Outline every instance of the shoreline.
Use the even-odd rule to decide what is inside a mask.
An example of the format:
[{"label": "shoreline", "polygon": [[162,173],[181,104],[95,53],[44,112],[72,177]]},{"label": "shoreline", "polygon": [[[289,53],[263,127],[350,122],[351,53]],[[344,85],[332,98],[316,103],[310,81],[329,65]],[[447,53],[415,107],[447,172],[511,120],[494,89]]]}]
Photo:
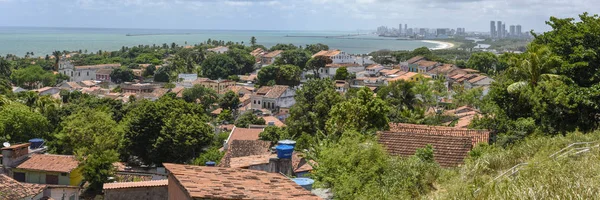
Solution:
[{"label": "shoreline", "polygon": [[429,40],[420,40],[420,41],[428,43],[436,44],[439,45],[433,48],[429,48],[432,50],[435,50],[450,49],[454,47],[455,45],[455,44],[448,42],[441,41]]}]

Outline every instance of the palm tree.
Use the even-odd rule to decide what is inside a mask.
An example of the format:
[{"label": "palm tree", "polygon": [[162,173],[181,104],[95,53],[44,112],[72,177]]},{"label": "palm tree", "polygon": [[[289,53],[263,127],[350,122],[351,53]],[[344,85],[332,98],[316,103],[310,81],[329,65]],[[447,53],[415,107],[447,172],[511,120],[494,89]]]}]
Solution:
[{"label": "palm tree", "polygon": [[545,81],[555,79],[560,76],[555,74],[557,68],[561,63],[561,58],[553,54],[547,46],[539,45],[530,45],[527,52],[524,54],[522,59],[514,59],[510,61],[511,68],[509,70],[522,80],[508,86],[507,90],[511,93],[514,93],[521,90],[527,86],[534,88],[542,81]]},{"label": "palm tree", "polygon": [[61,52],[59,51],[55,51],[53,52],[52,53],[53,57],[54,56],[55,61],[54,65],[55,69],[55,71],[58,71],[58,67],[60,58],[61,56]]}]

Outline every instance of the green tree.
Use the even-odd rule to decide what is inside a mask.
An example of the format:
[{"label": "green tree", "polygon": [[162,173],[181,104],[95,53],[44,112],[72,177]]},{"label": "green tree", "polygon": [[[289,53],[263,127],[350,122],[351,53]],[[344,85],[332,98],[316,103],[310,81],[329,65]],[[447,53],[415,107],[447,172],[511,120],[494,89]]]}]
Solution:
[{"label": "green tree", "polygon": [[279,50],[283,50],[285,51],[298,49],[298,47],[292,44],[277,44],[273,46],[268,50],[272,51]]},{"label": "green tree", "polygon": [[204,76],[211,79],[217,79],[221,78],[224,79],[231,75],[235,74],[235,71],[237,71],[237,64],[235,60],[226,54],[210,54],[203,63],[202,66],[202,71]]},{"label": "green tree", "polygon": [[143,75],[144,77],[153,76],[154,76],[156,70],[156,66],[154,65],[150,65],[144,70]]},{"label": "green tree", "polygon": [[328,64],[332,63],[332,61],[329,57],[323,56],[317,56],[307,61],[306,66],[304,69],[305,70],[312,70],[314,75],[318,77],[318,70],[325,67]]},{"label": "green tree", "polygon": [[107,149],[113,149],[118,150],[120,147],[120,141],[123,136],[124,131],[113,119],[109,113],[103,111],[90,109],[81,109],[78,112],[68,116],[63,120],[57,134],[54,136],[56,140],[52,145],[57,153],[62,154],[73,154],[78,150],[95,147],[97,145]]},{"label": "green tree", "polygon": [[371,133],[378,130],[387,130],[389,127],[388,123],[389,121],[388,115],[389,111],[389,107],[384,101],[379,98],[374,96],[373,92],[368,87],[362,87],[357,93],[357,97],[351,99],[347,101],[339,103],[332,107],[329,115],[330,117],[326,124],[327,133],[330,134],[338,135],[342,133],[346,130],[354,130],[363,133]]},{"label": "green tree", "polygon": [[279,74],[279,69],[278,67],[273,65],[269,65],[269,66],[262,67],[258,73],[257,74],[257,84],[262,86],[269,85],[270,85],[269,82],[272,81],[274,82],[277,78],[278,72]]},{"label": "green tree", "polygon": [[299,67],[302,69],[304,69],[309,59],[311,59],[311,55],[306,51],[302,49],[294,49],[296,50],[292,50],[284,51],[284,52],[280,54],[282,55],[276,59],[274,63],[276,65],[294,65]]},{"label": "green tree", "polygon": [[250,44],[253,46],[256,45],[257,42],[256,37],[252,36],[250,40]]},{"label": "green tree", "polygon": [[508,69],[519,79],[523,80],[512,84],[507,88],[509,92],[515,92],[528,85],[533,89],[541,81],[558,78],[559,76],[555,74],[556,68],[560,66],[562,62],[559,57],[553,54],[548,47],[544,46],[531,45],[521,60],[513,60],[512,65],[514,66]]},{"label": "green tree", "polygon": [[278,70],[275,81],[277,85],[286,85],[292,87],[299,85],[302,71],[298,66],[292,65],[284,65],[278,67]]},{"label": "green tree", "polygon": [[219,105],[222,109],[227,110],[237,110],[238,106],[240,105],[239,96],[238,94],[230,90],[231,91],[226,92],[220,99],[219,101]]},{"label": "green tree", "polygon": [[124,67],[122,67],[113,70],[110,75],[112,83],[113,82],[119,84],[125,82],[130,82],[134,80],[135,79],[135,75],[134,75],[132,70]]},{"label": "green tree", "polygon": [[154,74],[154,81],[157,82],[169,82],[171,73],[170,69],[167,67],[162,67],[158,69],[157,69]]},{"label": "green tree", "polygon": [[237,66],[234,70],[235,74],[239,74],[240,75],[244,74],[251,73],[254,71],[254,65],[256,62],[255,58],[251,55],[250,55],[248,51],[240,49],[234,48],[225,53],[235,61]]},{"label": "green tree", "polygon": [[478,70],[481,72],[485,73],[492,74],[496,72],[496,67],[498,64],[498,59],[495,54],[494,54],[490,52],[480,52],[476,53],[473,53],[467,62],[466,66],[469,68]]},{"label": "green tree", "polygon": [[52,54],[54,57],[54,62],[53,67],[54,65],[54,71],[58,71],[60,58],[61,58],[62,54],[60,51],[53,51]]},{"label": "green tree", "polygon": [[0,141],[6,141],[14,143],[17,142],[26,142],[30,139],[35,138],[43,138],[48,139],[48,134],[50,130],[50,125],[47,119],[39,113],[34,111],[25,105],[15,102],[3,105],[0,109]]},{"label": "green tree", "polygon": [[199,102],[203,107],[205,109],[210,109],[212,104],[217,103],[218,101],[218,97],[217,93],[213,89],[204,87],[200,84],[196,84],[191,88],[184,89],[182,96],[185,101],[191,103]]},{"label": "green tree", "polygon": [[[205,111],[201,106],[168,96],[164,96],[157,101],[137,100],[131,109],[121,123],[125,129],[124,140],[124,149],[123,153],[124,158],[129,158],[129,156],[135,156],[144,163],[149,164],[160,164],[164,162],[184,162],[195,157],[201,152],[199,149],[203,148],[206,141],[212,140],[212,134],[208,139],[204,137],[212,133],[206,131],[212,130],[207,123],[209,118],[205,115]],[[173,148],[179,148],[176,152]],[[189,147],[193,145],[197,145],[194,147]],[[178,155],[171,155],[174,153]]]},{"label": "green tree", "polygon": [[336,70],[336,73],[334,77],[335,80],[346,80],[348,79],[350,75],[346,67],[341,67]]},{"label": "green tree", "polygon": [[285,139],[290,139],[286,131],[282,128],[280,128],[276,126],[267,126],[259,135],[259,139],[262,140],[266,141],[270,141],[272,145],[277,144],[278,141]]},{"label": "green tree", "polygon": [[216,163],[218,165],[223,156],[224,156],[225,152],[220,151],[218,148],[211,148],[198,156],[200,157],[195,158],[192,163],[195,165],[205,166],[203,165],[207,164],[205,163],[211,161]]},{"label": "green tree", "polygon": [[325,50],[329,50],[329,46],[324,44],[318,43],[316,44],[308,44],[305,49],[311,53],[312,54],[314,54],[320,51]]},{"label": "green tree", "polygon": [[[11,75],[11,79],[14,84],[21,87],[29,89],[35,89],[38,85],[47,86],[52,86],[57,84],[57,75],[55,75],[50,72],[43,70],[43,68],[37,65],[32,65],[25,68],[23,68],[13,71]],[[61,81],[63,80],[58,80]]]},{"label": "green tree", "polygon": [[251,112],[244,112],[243,114],[239,116],[237,120],[235,122],[235,126],[237,127],[246,128],[250,125],[265,125],[266,123],[264,119],[256,116]]},{"label": "green tree", "polygon": [[108,178],[114,177],[115,169],[113,163],[119,161],[119,155],[116,150],[112,149],[103,149],[96,152],[84,155],[79,155],[78,158],[82,167],[82,174],[85,180],[90,183],[90,188],[95,191],[99,191],[102,190],[103,184],[112,181]]},{"label": "green tree", "polygon": [[12,69],[11,64],[11,63],[4,59],[5,58],[0,57],[0,77],[5,78],[9,78],[11,74]]},{"label": "green tree", "polygon": [[227,121],[228,122],[232,122],[234,121],[234,117],[232,112],[233,111],[224,109],[224,111],[223,109],[219,115],[218,114],[217,120],[221,122]]},{"label": "green tree", "polygon": [[329,112],[333,106],[343,101],[343,97],[336,91],[334,86],[330,79],[309,79],[301,88],[296,91],[295,99],[296,103],[290,108],[290,117],[286,120],[290,134],[299,136],[305,134],[313,136],[319,132],[325,132],[325,125],[329,117]]}]

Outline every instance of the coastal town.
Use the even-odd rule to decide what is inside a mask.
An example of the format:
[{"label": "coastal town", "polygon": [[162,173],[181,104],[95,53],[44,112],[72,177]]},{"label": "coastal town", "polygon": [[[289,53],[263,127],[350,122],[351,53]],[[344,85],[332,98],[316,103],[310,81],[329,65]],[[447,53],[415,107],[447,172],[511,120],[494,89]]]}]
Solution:
[{"label": "coastal town", "polygon": [[[600,191],[600,182],[596,179],[600,165],[600,64],[598,44],[600,40],[600,16],[583,13],[579,19],[548,17],[546,33],[523,32],[520,24],[506,26],[507,20],[484,22],[490,32],[469,32],[464,28],[418,28],[399,23],[398,28],[378,27],[372,35],[313,32],[259,32],[247,38],[242,32],[231,31],[232,38],[244,36],[243,41],[231,41],[166,30],[138,30],[132,33],[121,30],[87,29],[85,42],[107,43],[123,37],[141,43],[110,49],[92,45],[40,51],[32,47],[24,55],[9,53],[0,57],[0,200],[100,200],[287,199],[595,199]],[[166,38],[176,38],[179,33],[191,41],[162,42]],[[68,29],[56,28],[56,34],[76,38]],[[396,44],[412,44],[418,47],[385,49]],[[253,3],[232,1],[237,6],[247,6]]]}]

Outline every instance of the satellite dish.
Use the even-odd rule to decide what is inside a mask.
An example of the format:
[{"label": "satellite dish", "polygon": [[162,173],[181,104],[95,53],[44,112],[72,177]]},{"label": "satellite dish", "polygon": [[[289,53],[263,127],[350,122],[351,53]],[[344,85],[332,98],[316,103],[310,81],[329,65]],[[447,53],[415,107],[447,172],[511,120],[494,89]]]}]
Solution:
[{"label": "satellite dish", "polygon": [[4,142],[3,145],[5,147],[10,147],[11,146],[9,142]]}]

